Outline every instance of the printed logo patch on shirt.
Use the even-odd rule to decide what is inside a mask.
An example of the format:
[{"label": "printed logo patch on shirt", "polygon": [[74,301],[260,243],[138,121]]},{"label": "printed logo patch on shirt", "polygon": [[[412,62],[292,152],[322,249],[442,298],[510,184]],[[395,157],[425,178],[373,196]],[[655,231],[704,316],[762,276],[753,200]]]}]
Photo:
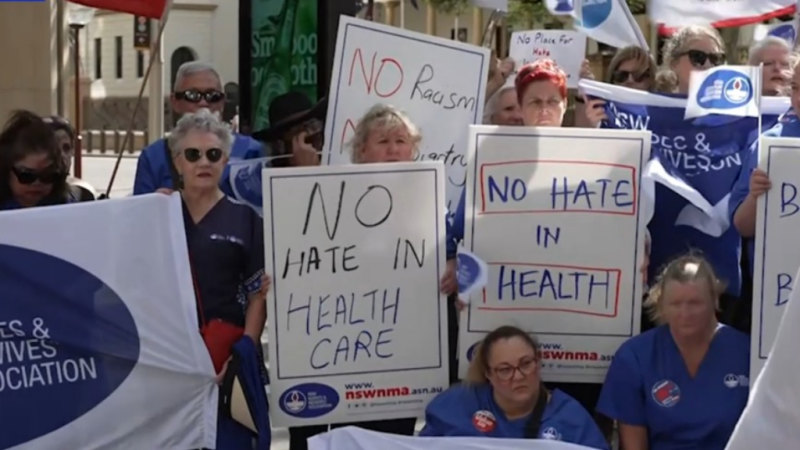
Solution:
[{"label": "printed logo patch on shirt", "polygon": [[220,241],[225,241],[237,244],[242,246],[244,245],[244,241],[236,236],[216,234],[211,234],[210,237],[211,240]]},{"label": "printed logo patch on shirt", "polygon": [[724,385],[729,388],[733,389],[737,387],[749,387],[749,378],[744,375],[737,375],[728,373],[730,374],[725,375],[723,381]]},{"label": "printed logo patch on shirt", "polygon": [[677,384],[670,380],[661,380],[654,384],[651,392],[653,400],[660,406],[669,408],[678,403],[680,399],[680,389]]},{"label": "printed logo patch on shirt", "polygon": [[496,419],[494,415],[489,411],[485,410],[480,410],[475,412],[472,419],[473,424],[477,430],[483,433],[488,433],[494,430],[496,426]]},{"label": "printed logo patch on shirt", "polygon": [[546,427],[540,434],[541,439],[552,440],[560,441],[562,439],[561,435],[556,428],[552,427]]}]

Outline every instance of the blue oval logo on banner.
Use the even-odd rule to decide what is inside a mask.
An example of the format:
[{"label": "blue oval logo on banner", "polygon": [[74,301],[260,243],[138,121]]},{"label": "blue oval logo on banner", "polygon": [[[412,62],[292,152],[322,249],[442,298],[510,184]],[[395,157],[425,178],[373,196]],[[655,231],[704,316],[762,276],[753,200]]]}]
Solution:
[{"label": "blue oval logo on banner", "polygon": [[793,24],[789,23],[790,24],[784,24],[776,27],[769,32],[769,36],[774,36],[785,40],[793,45],[796,39],[796,32],[795,28]]},{"label": "blue oval logo on banner", "polygon": [[139,358],[139,338],[135,322],[122,299],[109,287],[91,273],[71,263],[47,254],[14,246],[0,244],[0,381],[0,421],[3,431],[0,435],[0,448],[7,448],[30,441],[71,423],[95,407],[111,395],[131,373]]},{"label": "blue oval logo on banner", "polygon": [[748,103],[753,97],[753,87],[750,79],[737,71],[723,69],[712,74],[703,81],[697,94],[697,104],[703,108],[731,109],[740,107]]},{"label": "blue oval logo on banner", "polygon": [[581,13],[581,19],[582,25],[586,28],[594,28],[600,25],[606,21],[610,15],[612,10],[612,0],[585,0],[583,3]]},{"label": "blue oval logo on banner", "polygon": [[306,418],[312,418],[324,415],[335,409],[339,402],[339,396],[335,389],[323,384],[315,383],[308,383],[295,386],[285,391],[281,396],[279,400],[279,406],[285,413],[295,417]]}]

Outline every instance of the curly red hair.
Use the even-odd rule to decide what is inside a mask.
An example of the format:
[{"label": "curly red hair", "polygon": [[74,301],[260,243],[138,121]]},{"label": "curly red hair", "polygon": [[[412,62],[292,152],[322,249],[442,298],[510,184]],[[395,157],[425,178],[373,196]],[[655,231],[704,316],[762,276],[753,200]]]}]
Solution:
[{"label": "curly red hair", "polygon": [[561,96],[562,100],[566,99],[567,94],[566,79],[566,75],[564,71],[550,59],[541,59],[527,64],[520,69],[515,80],[515,84],[518,100],[520,104],[525,90],[531,83],[539,81],[550,81],[557,87]]}]

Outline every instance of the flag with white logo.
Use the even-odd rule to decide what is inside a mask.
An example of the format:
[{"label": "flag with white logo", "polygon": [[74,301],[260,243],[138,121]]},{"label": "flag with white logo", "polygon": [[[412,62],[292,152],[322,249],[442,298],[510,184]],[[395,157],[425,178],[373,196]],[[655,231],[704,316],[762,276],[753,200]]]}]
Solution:
[{"label": "flag with white logo", "polygon": [[756,66],[722,66],[703,71],[695,71],[691,73],[688,97],[684,119],[689,119],[704,116],[710,114],[720,114],[747,117],[759,117],[760,113],[761,85],[761,68]]},{"label": "flag with white logo", "polygon": [[572,14],[574,18],[574,28],[595,40],[619,48],[630,46],[637,46],[649,51],[649,46],[631,12],[625,0],[573,0],[574,6]]},{"label": "flag with white logo", "polygon": [[780,22],[772,24],[757,24],[754,30],[753,41],[761,41],[770,36],[777,37],[783,39],[788,43],[790,47],[794,47],[797,35],[797,26],[796,22]]},{"label": "flag with white logo", "polygon": [[131,198],[1,212],[0,220],[0,448],[48,450],[117,448],[182,450],[215,447],[218,391],[211,359],[199,333],[180,197],[153,194]]},{"label": "flag with white logo", "polygon": [[648,14],[651,21],[662,24],[668,27],[679,27],[693,24],[710,25],[717,27],[732,27],[761,22],[765,20],[794,13],[796,8],[796,0],[745,0],[723,1],[693,0],[649,0],[648,5]]},{"label": "flag with white logo", "polygon": [[570,15],[574,12],[573,4],[573,0],[545,0],[545,5],[550,13],[553,15]]}]

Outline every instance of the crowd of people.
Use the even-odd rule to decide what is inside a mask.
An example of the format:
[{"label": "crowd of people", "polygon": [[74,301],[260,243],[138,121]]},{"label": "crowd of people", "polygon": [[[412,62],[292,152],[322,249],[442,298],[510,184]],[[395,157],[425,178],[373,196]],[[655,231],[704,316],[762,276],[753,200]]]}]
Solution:
[{"label": "crowd of people", "polygon": [[[747,401],[751,291],[741,288],[751,272],[757,198],[771,188],[767,174],[758,169],[755,142],[731,192],[729,215],[744,244],[744,259],[739,248],[726,248],[707,235],[700,238],[678,225],[660,223],[657,192],[643,278],[650,288],[643,301],[648,314],[643,320],[642,333],[620,346],[603,385],[543,383],[540,376],[540,361],[536,340],[523,330],[504,325],[487,335],[473,359],[467,380],[456,377],[457,295],[455,252],[464,232],[463,198],[448,233],[448,267],[439,287],[448,298],[451,380],[455,385],[428,404],[422,436],[477,436],[558,439],[600,449],[609,448],[612,421],[617,421],[623,450],[723,449]],[[259,214],[234,199],[228,175],[229,165],[234,161],[278,155],[273,167],[319,166],[326,101],[315,104],[294,91],[275,99],[269,110],[271,127],[251,137],[233,133],[219,119],[225,98],[220,77],[211,65],[193,62],[179,68],[171,97],[171,108],[182,117],[169,135],[149,145],[140,155],[132,194],[177,193],[182,199],[186,236],[198,303],[199,323],[208,344],[216,371],[223,376],[233,342],[245,336],[259,344],[266,317],[265,296],[271,280],[264,272],[263,228]],[[13,114],[0,134],[0,211],[95,200],[96,192],[69,175],[76,133],[64,119],[19,111]],[[688,94],[690,73],[725,64],[725,46],[716,29],[692,25],[678,30],[664,46],[662,67],[649,52],[637,47],[621,48],[611,61],[605,81],[626,88],[677,96]],[[562,127],[570,99],[564,71],[546,58],[516,69],[512,61],[498,61],[490,72],[483,122],[494,125]],[[408,116],[392,105],[376,104],[359,121],[350,148],[353,164],[414,161],[424,138]],[[792,107],[765,136],[800,136],[796,111],[800,104],[800,71],[786,41],[768,37],[750,49],[749,65],[763,64],[763,95],[791,97]],[[606,119],[602,100],[576,95],[575,127],[602,128]],[[412,436],[416,418],[357,423],[360,427]],[[247,448],[248,430],[220,419],[220,435],[229,436],[228,448]],[[329,425],[291,428],[291,450],[304,450],[307,438],[328,429]],[[581,76],[595,79],[586,63]]]}]

